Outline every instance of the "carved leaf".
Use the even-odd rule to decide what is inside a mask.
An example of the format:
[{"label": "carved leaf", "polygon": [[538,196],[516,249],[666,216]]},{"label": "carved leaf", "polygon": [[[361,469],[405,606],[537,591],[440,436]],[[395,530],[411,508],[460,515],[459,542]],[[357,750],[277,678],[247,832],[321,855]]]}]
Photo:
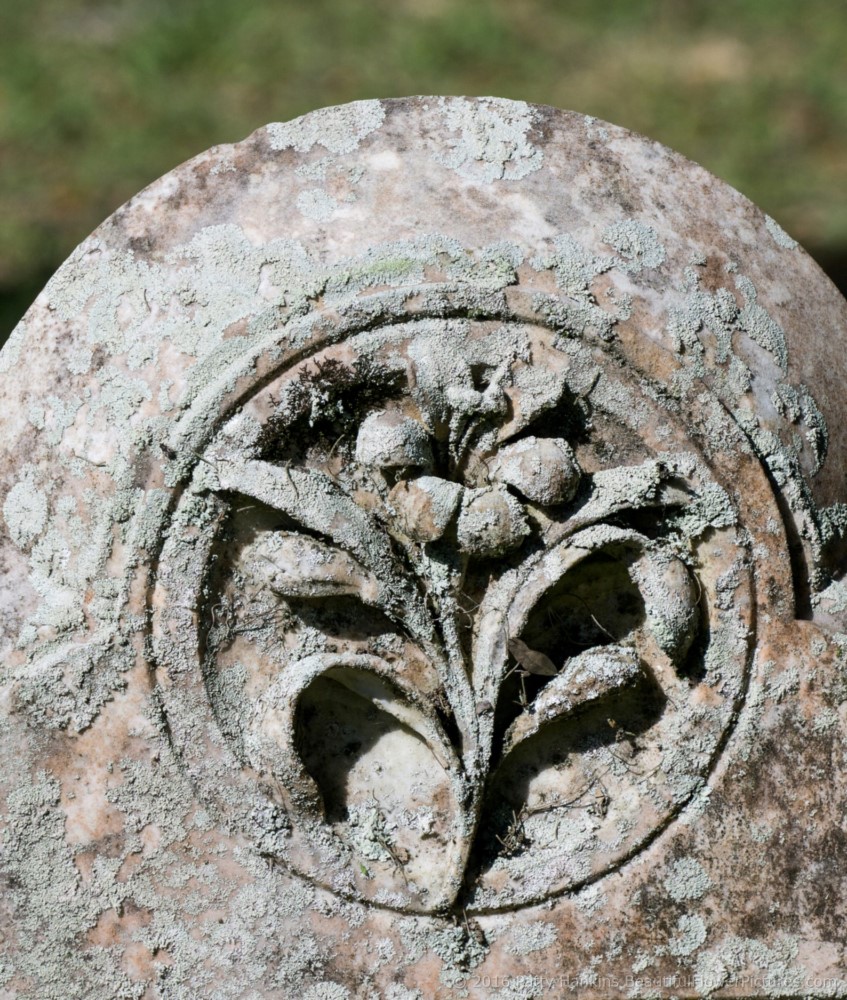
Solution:
[{"label": "carved leaf", "polygon": [[319,791],[299,760],[295,733],[298,705],[303,692],[320,676],[327,675],[392,716],[427,742],[444,768],[456,772],[459,766],[454,750],[444,734],[435,712],[384,660],[371,655],[315,654],[289,665],[278,680],[265,692],[255,708],[256,729],[263,737],[254,748],[254,766],[261,771],[269,770],[311,808],[321,808]]},{"label": "carved leaf", "polygon": [[272,592],[283,597],[310,598],[357,595],[367,604],[377,603],[378,585],[374,576],[366,571],[359,562],[342,550],[305,535],[289,532],[276,532],[263,538],[254,563],[254,573],[259,576]]},{"label": "carved leaf", "polygon": [[646,507],[665,507],[691,503],[692,495],[676,487],[672,482],[679,474],[665,462],[650,460],[636,466],[623,466],[594,473],[588,498],[581,508],[564,525],[564,534],[571,534],[590,525],[604,521],[623,511],[635,510]]},{"label": "carved leaf", "polygon": [[401,597],[409,618],[417,627],[417,631],[431,635],[431,625],[418,593],[399,570],[388,540],[375,518],[353,501],[330,476],[316,471],[282,467],[259,460],[226,459],[219,462],[219,483],[221,489],[256,499],[283,512],[307,530],[327,537],[351,554],[380,580],[382,600],[385,606],[397,612]]},{"label": "carved leaf", "polygon": [[545,686],[529,710],[521,714],[506,732],[504,753],[508,753],[518,744],[552,721],[571,715],[579,709],[634,683],[643,672],[634,648],[617,645],[612,645],[589,650],[569,660],[561,672]]},{"label": "carved leaf", "polygon": [[[276,792],[297,827],[322,843],[347,877],[354,879],[365,897],[388,891],[415,908],[448,905],[460,886],[453,873],[463,869],[469,848],[468,833],[471,828],[465,809],[467,785],[462,766],[431,703],[389,663],[374,655],[316,654],[290,664],[256,704],[249,729],[254,735],[248,748],[250,763]],[[415,821],[421,795],[427,803],[438,803]],[[403,754],[400,772],[389,749]],[[340,732],[350,743],[346,748],[334,742]],[[350,781],[351,769],[358,769],[359,779]]]},{"label": "carved leaf", "polygon": [[[641,548],[649,544],[649,539],[639,533],[607,524],[591,526],[559,541],[533,558],[526,560],[518,573],[506,574],[489,589],[477,615],[477,643],[474,650],[474,683],[479,694],[494,703],[499,696],[499,689],[508,670],[510,648],[507,636],[521,636],[533,612],[576,566],[593,553],[614,545],[628,545]],[[503,608],[509,608],[504,621]],[[585,615],[590,617],[590,609],[585,609]]]},{"label": "carved leaf", "polygon": [[373,603],[411,636],[438,671],[457,723],[464,734],[471,734],[476,721],[472,708],[474,701],[467,675],[446,660],[431,616],[415,579],[399,564],[387,535],[376,518],[357,504],[330,476],[317,471],[283,467],[265,461],[231,456],[217,462],[219,489],[250,497],[281,511],[308,531],[324,536],[346,551],[374,577],[377,589]]}]

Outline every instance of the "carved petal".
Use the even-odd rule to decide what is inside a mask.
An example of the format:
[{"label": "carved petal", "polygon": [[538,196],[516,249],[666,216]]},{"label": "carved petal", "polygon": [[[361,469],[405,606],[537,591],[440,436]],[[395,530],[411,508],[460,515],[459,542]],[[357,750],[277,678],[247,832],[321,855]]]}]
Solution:
[{"label": "carved petal", "polygon": [[422,424],[398,411],[380,411],[367,416],[359,429],[356,446],[356,460],[364,464],[381,469],[407,467],[429,467],[432,463],[431,448],[426,430]]},{"label": "carved petal", "polygon": [[394,510],[398,525],[404,533],[416,541],[427,542],[436,540],[444,534],[452,520],[461,501],[464,490],[463,485],[432,476],[422,476],[414,480],[402,480],[395,485],[388,497],[389,507]]},{"label": "carved petal", "polygon": [[518,546],[530,532],[522,505],[503,486],[498,486],[465,490],[457,523],[457,544],[462,551],[485,557],[504,553]]}]

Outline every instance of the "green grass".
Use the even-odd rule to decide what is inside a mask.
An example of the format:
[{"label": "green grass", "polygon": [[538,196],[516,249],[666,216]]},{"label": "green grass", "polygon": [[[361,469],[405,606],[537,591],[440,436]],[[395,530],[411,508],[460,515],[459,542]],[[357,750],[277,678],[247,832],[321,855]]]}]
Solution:
[{"label": "green grass", "polygon": [[695,159],[749,195],[805,244],[825,255],[847,245],[847,9],[841,0],[591,0],[134,0],[30,0],[5,3],[0,14],[0,291],[8,295],[0,322],[10,321],[22,301],[101,220],[145,184],[211,144],[237,140],[268,120],[284,120],[316,107],[367,97],[421,93],[494,94],[580,110],[650,135]]}]

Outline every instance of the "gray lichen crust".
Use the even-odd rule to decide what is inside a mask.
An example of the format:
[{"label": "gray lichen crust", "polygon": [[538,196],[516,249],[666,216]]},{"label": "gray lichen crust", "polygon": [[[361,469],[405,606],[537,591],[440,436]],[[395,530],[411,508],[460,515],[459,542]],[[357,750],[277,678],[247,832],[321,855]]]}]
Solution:
[{"label": "gray lichen crust", "polygon": [[648,141],[582,116],[495,98],[419,98],[327,108],[200,156],[144,191],[73,252],[3,349],[2,615],[0,992],[11,997],[244,998],[613,997],[847,995],[841,962],[847,867],[843,838],[845,743],[845,427],[841,402],[847,305],[777,224],[695,166]]}]

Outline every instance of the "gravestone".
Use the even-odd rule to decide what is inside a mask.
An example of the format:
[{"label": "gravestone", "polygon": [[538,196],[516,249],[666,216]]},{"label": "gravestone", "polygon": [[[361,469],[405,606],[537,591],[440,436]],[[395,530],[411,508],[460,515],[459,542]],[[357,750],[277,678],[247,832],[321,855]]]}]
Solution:
[{"label": "gravestone", "polygon": [[845,996],[847,632],[844,379],[847,303],[778,224],[705,171],[653,142],[579,114],[495,99],[418,98],[330,107],[206,152],[157,181],[107,220],[61,267],[0,353],[2,372],[2,856],[0,996],[82,998],[432,998]]}]

